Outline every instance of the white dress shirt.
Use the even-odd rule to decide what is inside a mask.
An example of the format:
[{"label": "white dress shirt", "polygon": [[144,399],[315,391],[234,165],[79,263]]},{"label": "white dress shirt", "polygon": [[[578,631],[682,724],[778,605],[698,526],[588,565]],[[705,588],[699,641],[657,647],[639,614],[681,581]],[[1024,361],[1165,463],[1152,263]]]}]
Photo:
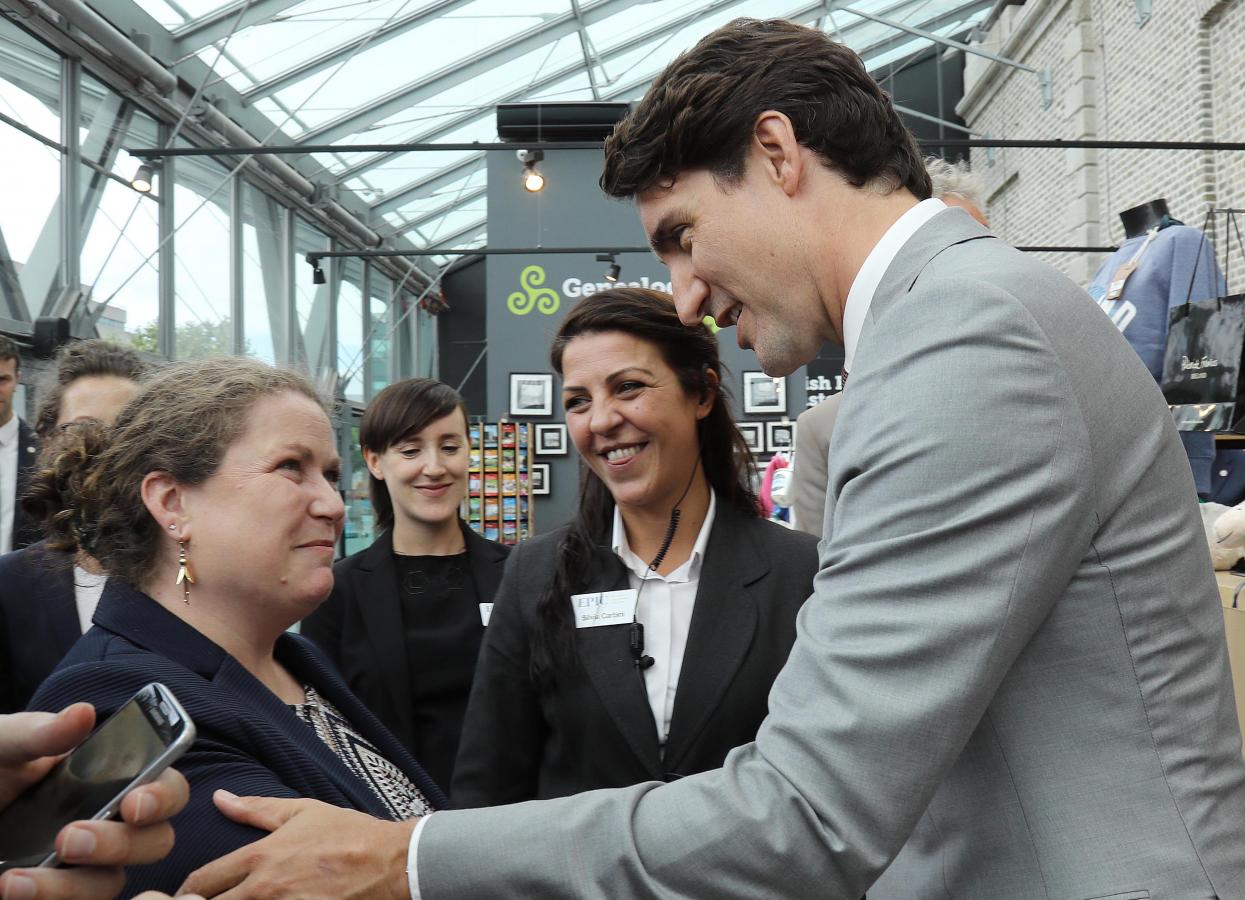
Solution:
[{"label": "white dress shirt", "polygon": [[12,549],[14,521],[16,506],[17,474],[19,455],[19,420],[16,414],[10,417],[9,421],[0,427],[0,554],[7,553]]},{"label": "white dress shirt", "polygon": [[[627,567],[630,587],[639,591],[635,619],[644,625],[645,654],[654,657],[654,664],[644,671],[647,693],[663,751],[667,739],[704,556],[716,511],[716,498],[711,489],[708,509],[688,560],[666,576],[650,570],[647,563],[630,550],[620,512],[615,508],[611,549]],[[407,871],[411,900],[422,900],[418,882],[417,861],[419,837],[431,814],[420,819],[413,832],[408,846]]]},{"label": "white dress shirt", "polygon": [[650,569],[647,563],[630,551],[621,514],[615,506],[612,543],[611,548],[627,568],[630,587],[639,591],[635,620],[644,626],[644,653],[654,658],[654,664],[643,671],[649,702],[657,728],[659,744],[663,750],[669,734],[672,712],[692,617],[703,559],[716,510],[716,498],[711,490],[707,512],[689,558],[675,570],[664,576]]},{"label": "white dress shirt", "polygon": [[852,284],[845,305],[843,315],[844,369],[850,373],[856,348],[870,307],[880,281],[898,253],[919,228],[939,212],[947,208],[941,199],[931,198],[920,202],[905,212],[884,234],[865,259]]},{"label": "white dress shirt", "polygon": [[105,573],[93,574],[75,563],[73,571],[75,599],[80,629],[83,634],[91,627],[93,615],[102,594],[103,589],[108,577]]}]

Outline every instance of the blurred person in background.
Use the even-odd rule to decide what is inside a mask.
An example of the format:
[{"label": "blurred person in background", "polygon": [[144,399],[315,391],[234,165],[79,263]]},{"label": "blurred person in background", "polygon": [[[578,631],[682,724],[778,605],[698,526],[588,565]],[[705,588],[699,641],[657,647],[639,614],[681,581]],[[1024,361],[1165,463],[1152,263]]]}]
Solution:
[{"label": "blurred person in background", "polygon": [[[0,713],[22,710],[37,688],[88,627],[107,577],[96,560],[75,546],[55,551],[42,541],[0,557]],[[124,406],[136,394],[147,367],[136,352],[100,339],[73,342],[61,348],[41,390],[35,428],[43,447],[54,456],[59,432],[75,422],[90,421],[111,425]],[[68,515],[62,478],[37,479],[21,499],[26,520],[39,523],[41,534],[52,517]],[[71,467],[64,476],[71,479],[78,475]]]}]

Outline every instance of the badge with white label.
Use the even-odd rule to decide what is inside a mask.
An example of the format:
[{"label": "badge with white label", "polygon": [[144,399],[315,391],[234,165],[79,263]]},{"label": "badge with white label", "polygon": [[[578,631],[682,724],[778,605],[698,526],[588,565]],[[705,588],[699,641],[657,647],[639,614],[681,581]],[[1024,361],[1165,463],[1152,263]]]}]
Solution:
[{"label": "badge with white label", "polygon": [[479,603],[480,616],[483,626],[488,627],[494,603]]},{"label": "badge with white label", "polygon": [[637,591],[633,589],[571,595],[571,600],[575,616],[577,629],[629,623],[633,621],[637,599]]}]

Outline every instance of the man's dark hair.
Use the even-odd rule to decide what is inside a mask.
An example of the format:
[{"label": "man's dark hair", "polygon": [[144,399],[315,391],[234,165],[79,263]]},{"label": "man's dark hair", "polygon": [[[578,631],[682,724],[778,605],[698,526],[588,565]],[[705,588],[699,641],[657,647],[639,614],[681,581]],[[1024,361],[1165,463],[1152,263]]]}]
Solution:
[{"label": "man's dark hair", "polygon": [[21,359],[18,347],[12,340],[0,334],[0,362],[6,361],[11,359],[15,361],[15,370],[20,372],[21,364]]},{"label": "man's dark hair", "polygon": [[672,182],[682,171],[705,168],[725,187],[740,181],[757,117],[768,109],[783,113],[791,120],[797,140],[858,188],[876,182],[892,190],[905,187],[920,200],[930,197],[930,182],[917,143],[857,54],[818,30],[783,20],[738,19],[712,32],[669,65],[607,140],[601,187],[609,196],[628,198]]},{"label": "man's dark hair", "polygon": [[34,424],[36,432],[42,439],[51,436],[55,430],[65,389],[80,378],[95,376],[112,376],[140,383],[148,372],[148,367],[138,353],[130,349],[103,339],[91,339],[71,343],[61,347],[56,356],[54,365],[41,387],[39,404]]}]

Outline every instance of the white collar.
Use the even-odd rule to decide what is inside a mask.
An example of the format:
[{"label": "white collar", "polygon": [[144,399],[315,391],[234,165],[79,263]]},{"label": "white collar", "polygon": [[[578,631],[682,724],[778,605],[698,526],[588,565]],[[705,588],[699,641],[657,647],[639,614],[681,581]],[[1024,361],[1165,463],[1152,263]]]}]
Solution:
[{"label": "white collar", "polygon": [[0,427],[0,446],[10,446],[16,442],[19,434],[19,419],[15,412],[8,422]]},{"label": "white collar", "polygon": [[876,290],[887,270],[899,252],[917,230],[939,212],[947,208],[940,199],[930,198],[920,202],[909,209],[888,229],[869,253],[853,281],[845,305],[843,315],[844,369],[850,372],[861,332]]},{"label": "white collar", "polygon": [[[669,575],[664,580],[684,581],[696,576],[705,552],[716,511],[716,495],[710,488],[710,500],[706,514],[689,558],[685,563]],[[648,562],[642,560],[631,551],[627,540],[625,528],[619,508],[615,504],[611,549],[629,569],[641,578],[663,578],[648,568]]]}]

